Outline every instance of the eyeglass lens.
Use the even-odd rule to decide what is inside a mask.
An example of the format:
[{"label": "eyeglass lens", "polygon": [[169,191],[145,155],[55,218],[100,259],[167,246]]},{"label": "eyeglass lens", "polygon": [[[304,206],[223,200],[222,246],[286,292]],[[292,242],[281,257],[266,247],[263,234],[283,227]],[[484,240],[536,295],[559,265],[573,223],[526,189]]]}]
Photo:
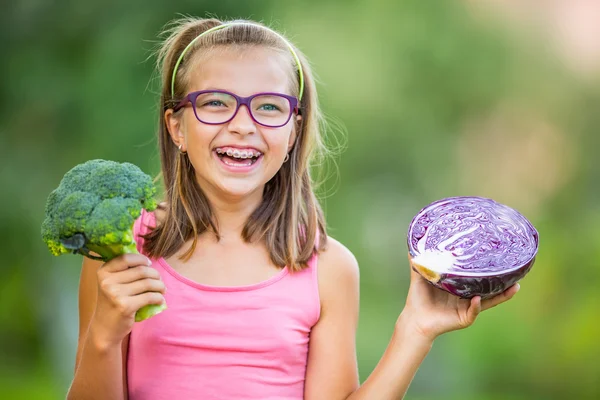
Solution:
[{"label": "eyeglass lens", "polygon": [[[237,110],[237,99],[230,94],[218,92],[200,94],[196,99],[195,107],[197,116],[200,121],[213,124],[225,123],[231,119]],[[289,120],[290,114],[290,103],[287,98],[280,96],[271,94],[267,95],[257,95],[251,100],[249,110],[252,116],[257,123],[267,126],[279,126],[283,125]]]}]

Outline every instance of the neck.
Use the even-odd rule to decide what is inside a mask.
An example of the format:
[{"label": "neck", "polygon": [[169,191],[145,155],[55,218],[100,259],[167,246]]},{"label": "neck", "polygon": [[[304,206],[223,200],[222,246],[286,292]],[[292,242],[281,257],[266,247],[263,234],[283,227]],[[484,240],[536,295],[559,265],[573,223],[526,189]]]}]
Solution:
[{"label": "neck", "polygon": [[218,196],[208,191],[204,191],[210,204],[216,220],[220,236],[227,239],[234,238],[240,238],[244,227],[249,217],[258,207],[262,200],[262,189],[245,196],[233,196],[223,197],[222,195]]}]

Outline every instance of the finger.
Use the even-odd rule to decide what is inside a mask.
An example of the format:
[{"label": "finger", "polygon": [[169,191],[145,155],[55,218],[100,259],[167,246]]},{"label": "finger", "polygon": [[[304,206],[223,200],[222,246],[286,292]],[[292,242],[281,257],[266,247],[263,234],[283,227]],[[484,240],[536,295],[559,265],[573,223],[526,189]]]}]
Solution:
[{"label": "finger", "polygon": [[411,283],[416,283],[418,282],[423,284],[429,282],[437,282],[439,276],[435,272],[428,270],[425,266],[414,263],[410,253],[409,253],[408,257],[410,269],[410,277]]},{"label": "finger", "polygon": [[410,277],[413,282],[423,279],[421,275],[417,272],[413,266],[411,264],[410,269]]},{"label": "finger", "polygon": [[470,305],[467,311],[467,319],[468,325],[471,325],[476,319],[479,314],[482,310],[482,306],[481,297],[479,296],[475,296],[470,300]]},{"label": "finger", "polygon": [[146,256],[139,254],[123,254],[105,263],[102,269],[107,272],[116,272],[125,270],[131,267],[134,267],[142,265],[148,266],[152,264]]},{"label": "finger", "polygon": [[145,266],[139,266],[135,267],[131,267],[126,270],[115,273],[115,282],[123,284],[134,282],[143,279],[151,279],[160,280],[160,273],[155,269],[151,267]]},{"label": "finger", "polygon": [[520,285],[517,283],[508,289],[501,293],[489,299],[484,300],[482,303],[482,310],[486,310],[496,306],[507,301],[513,297],[520,289]]},{"label": "finger", "polygon": [[122,285],[121,290],[124,295],[131,296],[135,296],[147,292],[155,292],[164,293],[166,288],[164,283],[160,280],[154,279],[143,279],[128,284]]},{"label": "finger", "polygon": [[155,292],[147,292],[131,297],[131,301],[130,305],[131,307],[131,311],[134,312],[147,305],[153,304],[158,305],[165,303],[164,297],[161,293]]},{"label": "finger", "polygon": [[420,274],[416,271],[412,261],[412,257],[411,257],[410,253],[408,253],[408,257],[410,272],[410,278],[412,282],[416,281],[420,278],[421,278]]}]

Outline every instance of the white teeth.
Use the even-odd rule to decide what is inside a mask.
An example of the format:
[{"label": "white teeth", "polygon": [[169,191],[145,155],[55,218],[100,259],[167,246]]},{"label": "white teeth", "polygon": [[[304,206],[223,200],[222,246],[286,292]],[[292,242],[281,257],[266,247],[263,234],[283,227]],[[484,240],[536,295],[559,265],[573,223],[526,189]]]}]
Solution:
[{"label": "white teeth", "polygon": [[258,151],[252,150],[241,150],[229,148],[227,149],[217,148],[219,149],[216,149],[217,154],[223,155],[225,154],[231,157],[239,158],[244,159],[256,157],[258,157],[262,155],[262,153]]}]

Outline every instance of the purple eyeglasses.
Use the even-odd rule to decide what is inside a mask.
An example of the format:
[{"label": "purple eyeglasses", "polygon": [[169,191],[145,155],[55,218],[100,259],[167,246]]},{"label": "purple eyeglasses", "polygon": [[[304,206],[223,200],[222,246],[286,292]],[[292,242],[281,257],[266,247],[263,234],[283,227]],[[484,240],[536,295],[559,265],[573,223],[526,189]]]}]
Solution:
[{"label": "purple eyeglasses", "polygon": [[298,101],[296,97],[278,93],[272,93],[268,92],[255,94],[248,97],[242,97],[227,91],[219,90],[204,90],[190,93],[173,108],[175,112],[184,107],[189,103],[194,105],[194,113],[198,121],[207,124],[214,125],[225,124],[233,119],[242,105],[246,106],[253,121],[260,125],[273,128],[282,127],[288,123],[293,113],[298,113]]}]

